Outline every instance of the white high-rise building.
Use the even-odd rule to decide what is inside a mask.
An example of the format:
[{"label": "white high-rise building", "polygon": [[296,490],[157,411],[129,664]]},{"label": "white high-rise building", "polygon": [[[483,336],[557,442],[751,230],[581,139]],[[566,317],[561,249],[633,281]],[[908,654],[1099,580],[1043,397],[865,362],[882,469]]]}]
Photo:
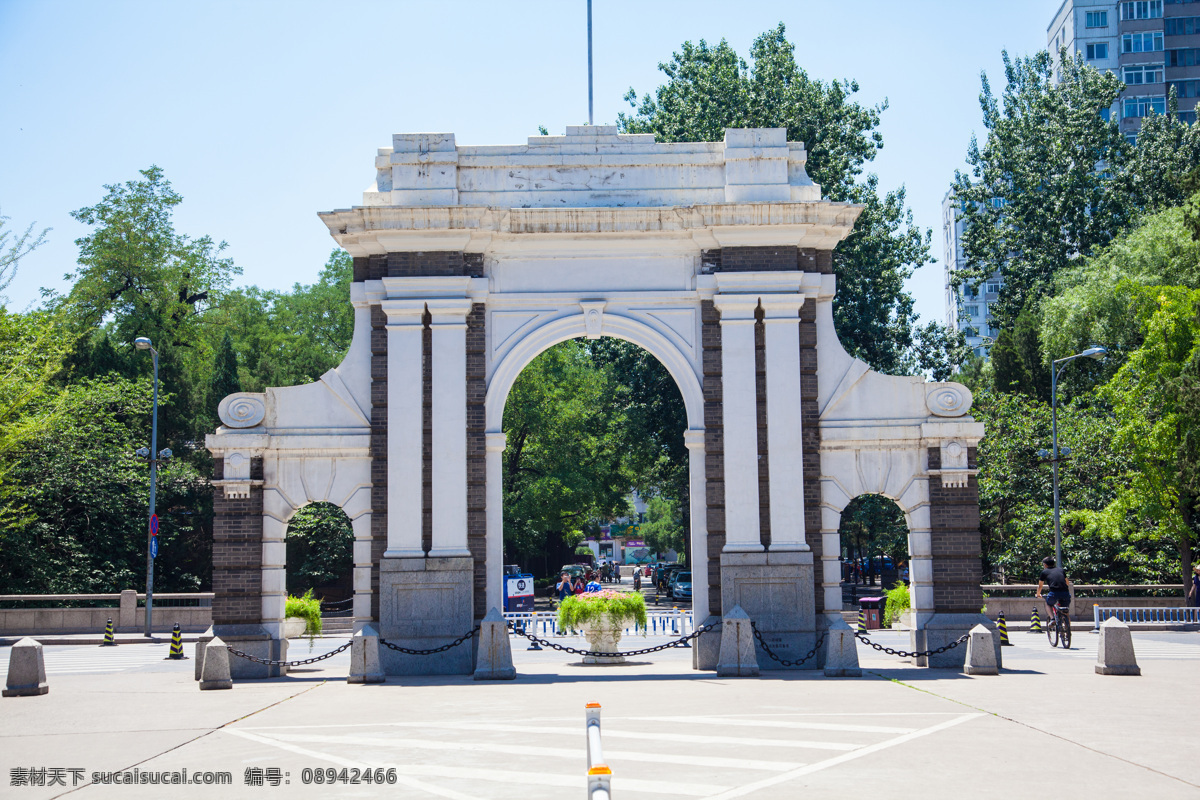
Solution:
[{"label": "white high-rise building", "polygon": [[950,282],[954,271],[966,267],[961,245],[965,223],[956,209],[952,190],[945,195],[942,206],[943,253],[946,318],[945,323],[949,328],[963,332],[969,345],[975,354],[981,357],[987,357],[989,348],[999,331],[992,325],[991,306],[998,300],[1003,281],[998,271],[977,286],[963,285],[955,289]]}]

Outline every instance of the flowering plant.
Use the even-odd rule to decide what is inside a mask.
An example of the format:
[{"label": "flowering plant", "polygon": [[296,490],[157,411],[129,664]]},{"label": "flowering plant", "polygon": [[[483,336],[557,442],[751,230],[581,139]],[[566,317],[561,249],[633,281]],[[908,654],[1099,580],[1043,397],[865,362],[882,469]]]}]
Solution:
[{"label": "flowering plant", "polygon": [[558,614],[558,628],[574,629],[580,627],[585,623],[595,623],[607,618],[615,623],[631,619],[644,628],[647,623],[645,601],[640,592],[619,592],[606,589],[600,591],[568,596],[561,603]]}]

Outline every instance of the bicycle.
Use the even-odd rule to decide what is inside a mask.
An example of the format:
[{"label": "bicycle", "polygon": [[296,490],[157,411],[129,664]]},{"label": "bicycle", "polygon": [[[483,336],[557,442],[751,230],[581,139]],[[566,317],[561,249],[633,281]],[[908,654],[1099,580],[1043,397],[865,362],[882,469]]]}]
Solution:
[{"label": "bicycle", "polygon": [[1054,604],[1054,613],[1047,619],[1046,631],[1049,642],[1052,648],[1060,645],[1065,649],[1070,649],[1071,635],[1071,630],[1069,616],[1069,607],[1061,604]]}]

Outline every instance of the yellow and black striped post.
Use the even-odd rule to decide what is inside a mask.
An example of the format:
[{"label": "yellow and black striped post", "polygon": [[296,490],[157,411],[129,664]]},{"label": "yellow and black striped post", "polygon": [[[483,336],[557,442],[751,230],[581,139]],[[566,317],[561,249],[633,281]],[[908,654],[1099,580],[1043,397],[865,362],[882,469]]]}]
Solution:
[{"label": "yellow and black striped post", "polygon": [[114,638],[113,623],[111,618],[108,618],[104,635],[104,640],[101,646],[115,646],[116,644]]},{"label": "yellow and black striped post", "polygon": [[1035,606],[1032,611],[1030,628],[1029,633],[1039,634],[1043,632],[1037,607]]},{"label": "yellow and black striped post", "polygon": [[865,614],[865,608],[860,607],[858,618],[857,629],[858,633],[867,633]]},{"label": "yellow and black striped post", "polygon": [[1002,646],[1013,646],[1009,639],[1005,617],[1002,611],[998,614],[997,624],[1000,632],[1001,642],[1000,642]]},{"label": "yellow and black striped post", "polygon": [[170,650],[167,659],[174,660],[182,660],[187,658],[183,652],[181,631],[178,622],[173,626],[172,639]]}]

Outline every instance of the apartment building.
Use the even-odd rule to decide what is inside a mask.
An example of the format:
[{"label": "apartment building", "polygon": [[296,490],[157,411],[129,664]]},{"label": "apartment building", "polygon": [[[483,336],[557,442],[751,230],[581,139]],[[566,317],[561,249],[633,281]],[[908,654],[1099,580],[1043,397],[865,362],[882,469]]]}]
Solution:
[{"label": "apartment building", "polygon": [[1142,118],[1152,113],[1166,113],[1168,87],[1173,85],[1177,92],[1179,117],[1190,123],[1196,122],[1196,99],[1200,91],[1200,0],[1137,0],[1118,2],[1098,0],[1064,0],[1047,29],[1047,47],[1055,57],[1064,45],[1071,52],[1081,52],[1089,65],[1115,73],[1126,85],[1117,103],[1105,112],[1106,118],[1117,118],[1123,134],[1132,139],[1140,128]]},{"label": "apartment building", "polygon": [[978,286],[961,286],[956,289],[951,284],[952,272],[965,266],[961,242],[965,223],[955,206],[952,189],[945,195],[942,205],[943,254],[946,317],[945,321],[946,327],[963,332],[968,344],[979,357],[988,357],[988,349],[999,332],[993,325],[990,311],[991,307],[998,299],[1003,283],[1000,273],[995,273]]}]

